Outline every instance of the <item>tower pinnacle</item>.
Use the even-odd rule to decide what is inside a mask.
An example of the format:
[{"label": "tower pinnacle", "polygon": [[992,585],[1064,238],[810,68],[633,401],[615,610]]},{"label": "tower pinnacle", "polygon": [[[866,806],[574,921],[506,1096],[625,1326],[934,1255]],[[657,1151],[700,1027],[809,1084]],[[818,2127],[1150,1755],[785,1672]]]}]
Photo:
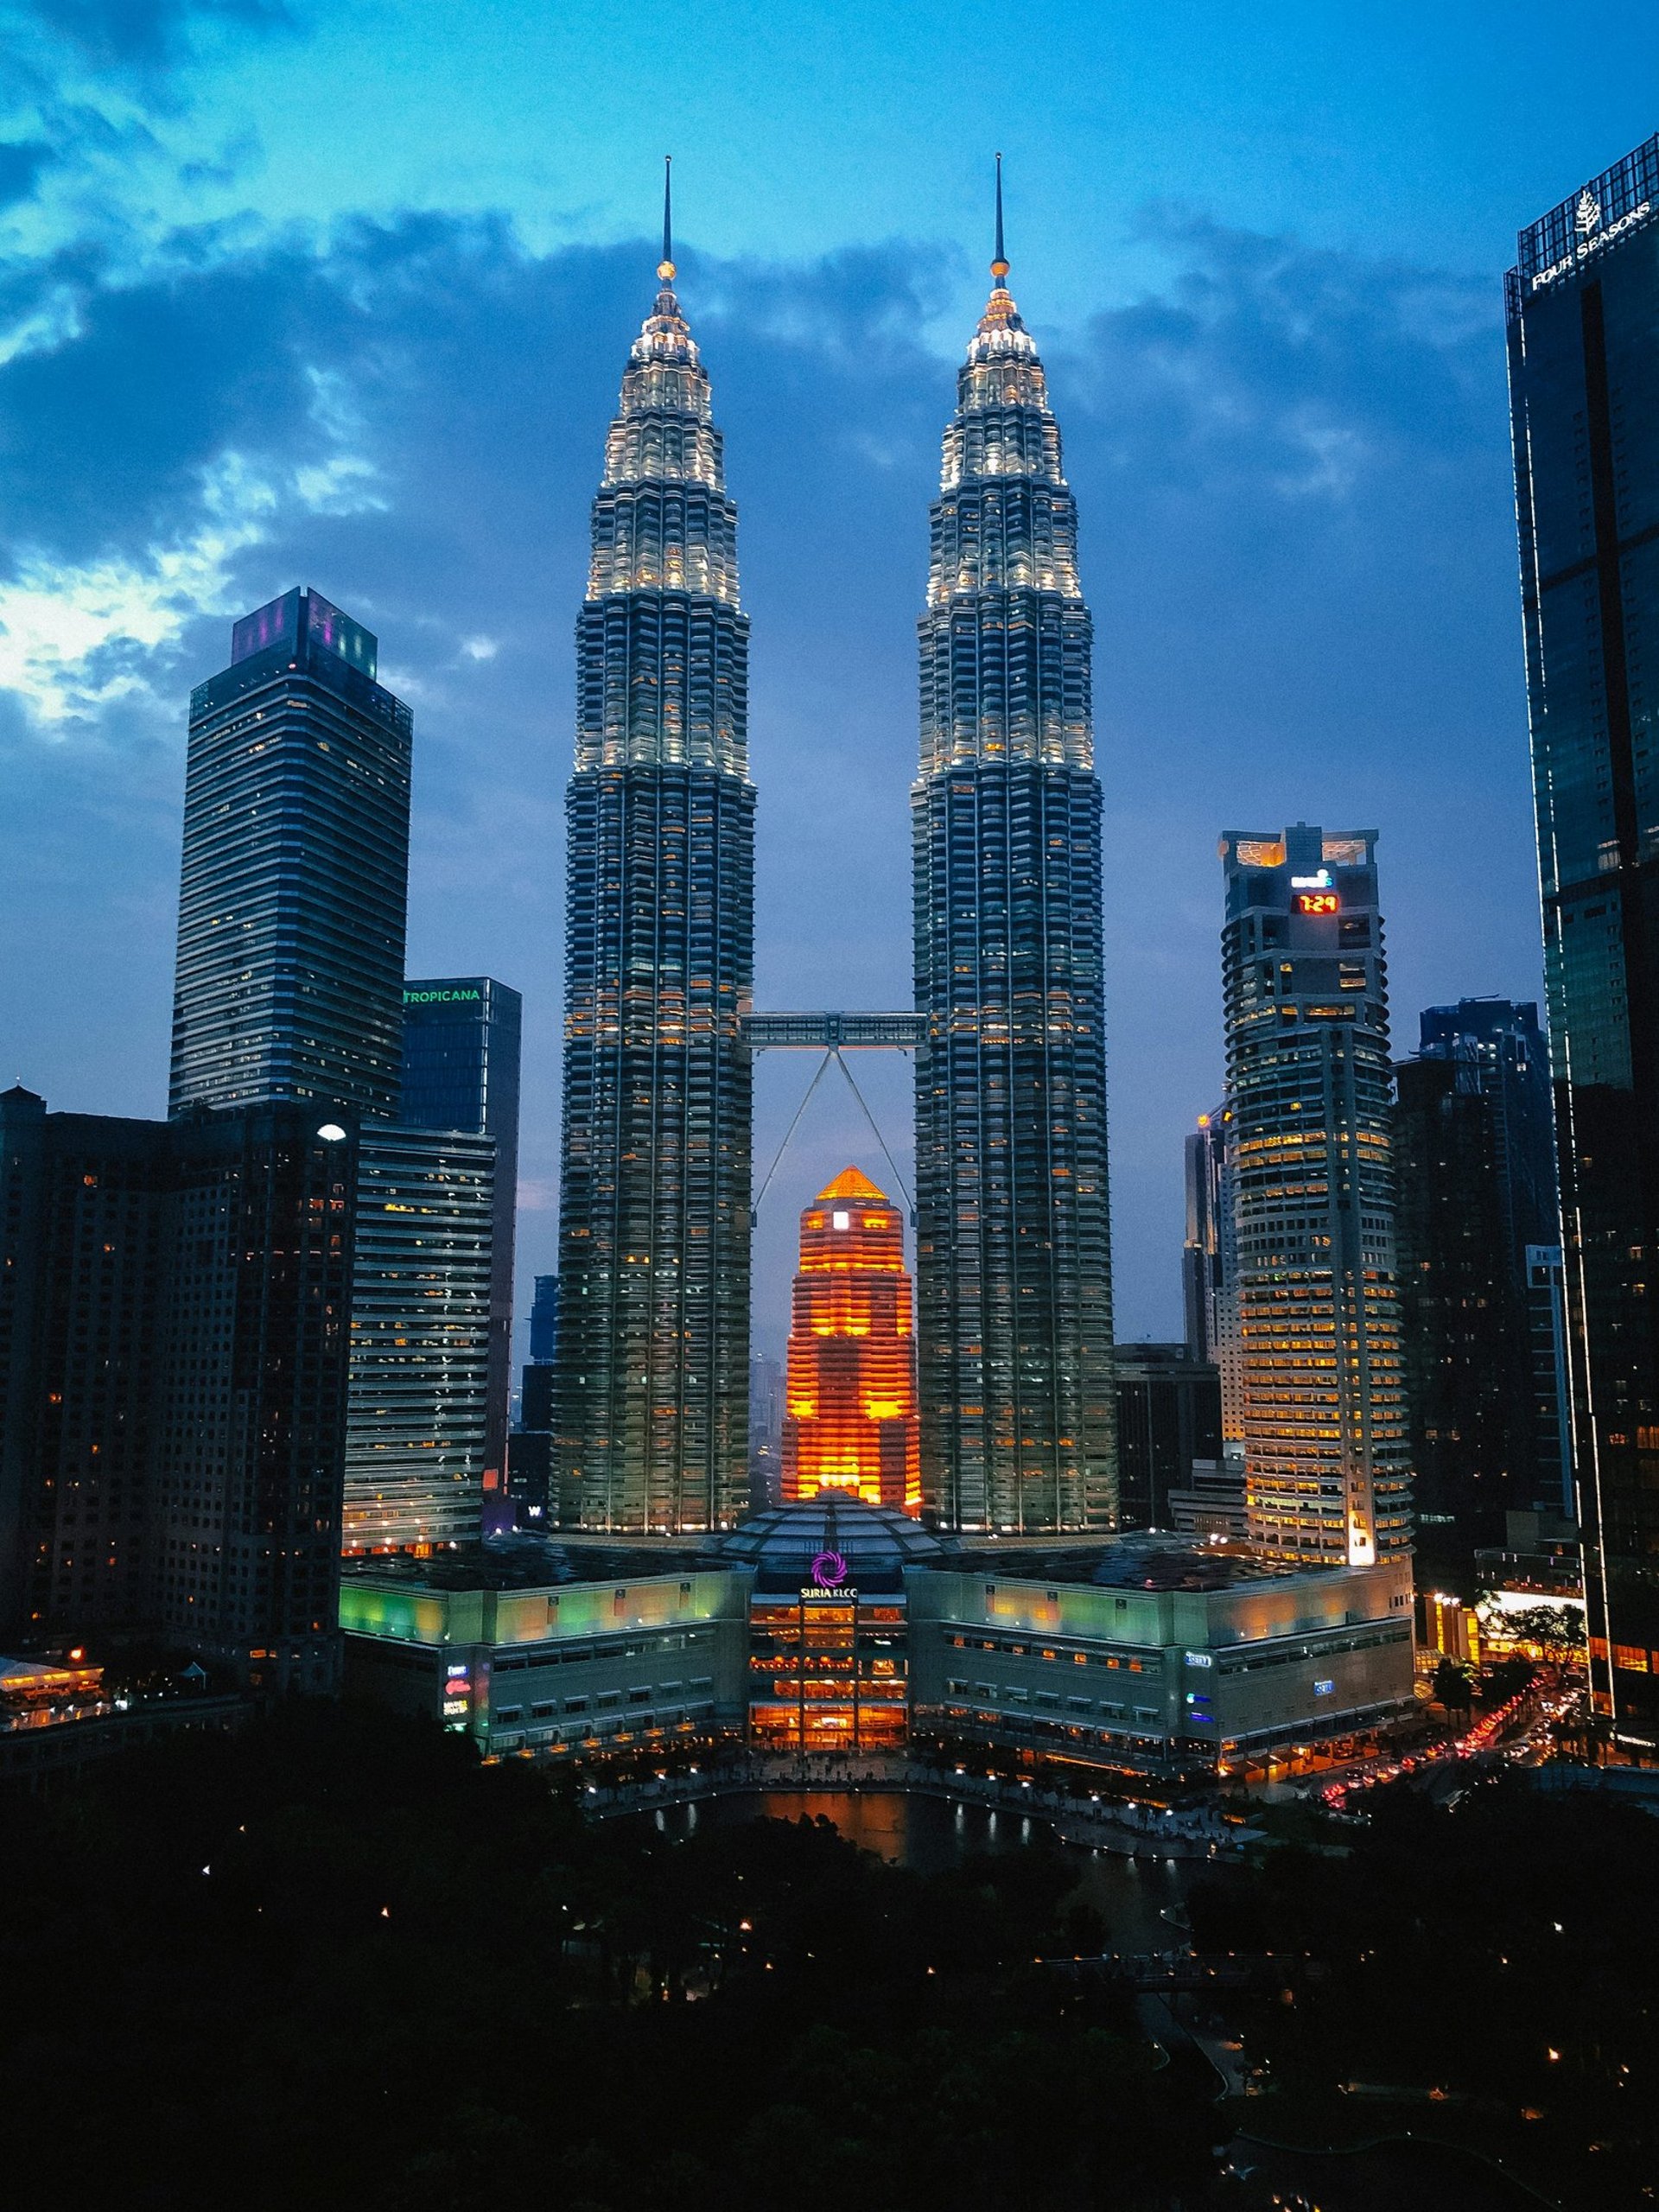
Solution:
[{"label": "tower pinnacle", "polygon": [[664,156],[664,181],[662,258],[656,271],[659,280],[665,285],[671,283],[677,272],[673,257],[671,229],[671,156]]},{"label": "tower pinnacle", "polygon": [[999,289],[1005,289],[1010,266],[1005,254],[1001,168],[1002,155],[999,150],[995,155],[995,257],[990,265],[990,271]]}]

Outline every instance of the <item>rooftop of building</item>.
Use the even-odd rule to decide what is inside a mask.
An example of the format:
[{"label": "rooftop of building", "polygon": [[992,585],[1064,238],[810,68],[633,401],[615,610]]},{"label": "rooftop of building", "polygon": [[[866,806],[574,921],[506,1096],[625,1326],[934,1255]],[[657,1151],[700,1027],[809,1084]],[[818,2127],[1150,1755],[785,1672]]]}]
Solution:
[{"label": "rooftop of building", "polygon": [[390,1580],[408,1586],[448,1591],[512,1591],[690,1573],[711,1564],[695,1539],[642,1538],[617,1541],[598,1534],[590,1538],[574,1533],[563,1537],[516,1531],[479,1544],[420,1558],[407,1554],[367,1554],[344,1560],[341,1570],[347,1578]]},{"label": "rooftop of building", "polygon": [[1004,1580],[1042,1580],[1150,1592],[1211,1592],[1331,1570],[1271,1560],[1241,1542],[1210,1541],[1196,1542],[1166,1531],[1150,1529],[1083,1541],[1072,1535],[1036,1540],[1022,1537],[966,1541],[943,1566]]},{"label": "rooftop of building", "polygon": [[1003,1580],[1081,1585],[1137,1592],[1211,1592],[1298,1578],[1322,1578],[1343,1568],[1270,1560],[1240,1541],[1196,1540],[1158,1529],[1084,1538],[1074,1533],[1038,1536],[957,1535],[931,1529],[897,1508],[871,1504],[849,1493],[823,1491],[811,1498],[753,1512],[732,1530],[702,1538],[511,1535],[431,1558],[371,1554],[344,1562],[346,1579],[391,1581],[412,1589],[510,1591],[640,1580],[712,1570],[752,1571],[758,1592],[845,1586],[849,1592],[899,1591],[906,1568],[928,1567]]},{"label": "rooftop of building", "polygon": [[899,1588],[906,1566],[947,1562],[947,1541],[897,1508],[870,1504],[851,1493],[826,1490],[808,1499],[764,1510],[747,1517],[735,1529],[709,1540],[708,1556],[719,1565],[753,1569],[758,1588],[798,1590],[804,1587],[847,1586],[849,1589]]}]

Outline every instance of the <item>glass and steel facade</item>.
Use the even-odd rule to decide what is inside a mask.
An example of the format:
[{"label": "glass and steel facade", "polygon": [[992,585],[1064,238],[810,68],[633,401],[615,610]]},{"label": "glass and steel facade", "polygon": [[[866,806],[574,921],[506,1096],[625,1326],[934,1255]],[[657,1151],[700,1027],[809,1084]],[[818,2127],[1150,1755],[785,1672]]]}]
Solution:
[{"label": "glass and steel facade", "polygon": [[356,1256],[353,1279],[349,1413],[344,1487],[343,1548],[348,1554],[404,1550],[422,1553],[478,1541],[483,1507],[493,1329],[495,1140],[482,1134],[365,1122],[360,1141]]},{"label": "glass and steel facade", "polygon": [[485,1134],[494,1140],[490,1338],[484,1465],[486,1491],[499,1491],[505,1478],[511,1380],[519,1112],[522,1001],[519,993],[488,976],[411,979],[404,984],[401,1123],[407,1128]]},{"label": "glass and steel facade", "polygon": [[314,591],[296,588],[234,625],[232,665],[191,694],[169,1109],[316,1100],[385,1117],[396,1113],[399,1087],[412,725],[409,707],[377,683],[375,638]]},{"label": "glass and steel facade", "polygon": [[1621,1737],[1659,1744],[1659,691],[1649,689],[1659,657],[1659,137],[1653,138],[1522,232],[1507,286],[1509,354],[1524,633],[1560,1176],[1572,1437],[1586,1548],[1594,1701]]},{"label": "glass and steel facade", "polygon": [[1534,1402],[1535,1390],[1554,1391],[1553,1368],[1534,1371],[1529,1314],[1529,1251],[1553,1240],[1556,1220],[1553,1122],[1547,1051],[1535,1007],[1491,998],[1430,1008],[1422,1014],[1420,1051],[1395,1068],[1396,1231],[1418,1526],[1422,1548],[1437,1560],[1465,1558],[1471,1545],[1501,1545],[1507,1510],[1560,1510],[1560,1473],[1552,1421]]},{"label": "glass and steel facade", "polygon": [[1414,1702],[1410,1567],[1402,1557],[1370,1568],[1280,1565],[1234,1544],[1192,1546],[1163,1535],[975,1548],[935,1535],[900,1511],[828,1493],[761,1513],[693,1548],[670,1540],[518,1539],[453,1560],[359,1563],[341,1585],[348,1684],[470,1735],[486,1754],[605,1760],[721,1736],[792,1758],[900,1748],[914,1735],[957,1758],[1001,1754],[1120,1772],[1195,1774],[1388,1721]]},{"label": "glass and steel facade", "polygon": [[801,1217],[800,1269],[794,1281],[782,1440],[781,1494],[787,1503],[827,1491],[853,1493],[868,1503],[917,1513],[921,1503],[911,1281],[904,1263],[902,1216],[890,1199],[855,1167],[849,1167],[822,1191]]},{"label": "glass and steel facade", "polygon": [[957,410],[944,435],[940,495],[932,506],[928,603],[920,621],[921,766],[912,792],[916,1007],[927,1026],[916,1070],[918,1338],[924,1499],[952,1527],[1006,1530],[1110,1528],[1116,1515],[1102,946],[1101,793],[1093,766],[1090,620],[1076,567],[1077,518],[1040,362],[1008,290],[1000,247],[989,301],[959,375]]},{"label": "glass and steel facade", "polygon": [[753,976],[753,794],[747,764],[747,620],[738,602],[735,507],[725,491],[721,440],[711,420],[709,378],[671,285],[674,264],[664,258],[655,308],[632,350],[594,511],[588,594],[577,624],[577,758],[568,794],[567,929],[556,1403],[559,1508],[566,1525],[620,1531],[702,1529],[728,1524],[745,1503],[750,1269],[751,1075],[739,1024],[749,1009]]},{"label": "glass and steel facade", "polygon": [[1246,1474],[1250,1537],[1271,1556],[1287,1560],[1369,1566],[1410,1550],[1410,1477],[1395,1242],[1389,1021],[1373,831],[1330,833],[1300,823],[1280,833],[1227,832],[1221,840],[1226,897],[1223,956],[1227,1058],[1227,1188],[1231,1213],[1224,1373],[1230,1372]]}]

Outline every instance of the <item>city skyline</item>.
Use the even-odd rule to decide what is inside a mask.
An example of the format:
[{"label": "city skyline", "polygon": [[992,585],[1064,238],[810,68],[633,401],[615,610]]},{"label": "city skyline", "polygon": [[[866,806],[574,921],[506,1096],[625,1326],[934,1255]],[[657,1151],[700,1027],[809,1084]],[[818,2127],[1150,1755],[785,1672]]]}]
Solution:
[{"label": "city skyline", "polygon": [[[1122,1097],[1116,1128],[1121,1336],[1176,1334],[1181,1137],[1220,1080],[1206,856],[1218,823],[1309,811],[1376,822],[1389,841],[1396,982],[1407,1006],[1483,991],[1539,995],[1504,465],[1496,279],[1508,238],[1416,210],[1391,233],[1417,273],[1392,270],[1373,213],[1335,186],[1269,207],[1205,176],[1210,228],[1134,229],[1148,178],[1105,179],[1110,226],[1079,259],[1076,219],[1014,121],[1010,192],[1029,310],[1042,327],[1085,524],[1084,567],[1115,640],[1099,689],[1106,813],[1108,995]],[[547,614],[571,579],[587,486],[563,423],[601,418],[600,364],[635,322],[640,248],[615,244],[626,190],[645,216],[650,172],[618,162],[590,234],[493,249],[446,224],[331,250],[325,289],[353,262],[373,310],[331,341],[276,247],[259,284],[295,306],[283,334],[244,322],[245,363],[200,355],[192,435],[161,439],[140,505],[112,471],[96,514],[75,505],[56,539],[74,605],[92,544],[151,543],[156,498],[184,530],[216,455],[269,456],[283,426],[310,425],[307,488],[214,474],[210,496],[242,536],[216,557],[238,612],[305,573],[397,639],[427,732],[417,780],[412,966],[481,966],[511,977],[527,1000],[524,1281],[552,1264],[557,869],[540,868],[568,721],[570,659]],[[897,200],[849,263],[784,264],[733,237],[721,197],[733,156],[692,144],[681,156],[695,242],[683,283],[715,365],[752,537],[747,586],[756,619],[756,774],[765,792],[757,889],[762,1004],[824,1003],[829,880],[810,824],[837,782],[854,777],[875,794],[840,964],[852,1003],[901,1003],[908,630],[925,550],[918,516],[967,271],[981,258],[988,152],[963,146],[949,248],[889,246]],[[11,760],[50,828],[18,861],[27,969],[42,986],[3,1008],[18,1074],[57,1100],[87,1109],[149,1107],[141,1039],[162,971],[139,925],[162,870],[177,700],[210,657],[175,609],[154,645],[108,645],[113,673],[33,652],[13,598]],[[47,372],[99,375],[118,308],[99,294],[80,334],[30,341],[10,388],[54,448]],[[129,289],[148,344],[165,350],[252,266],[212,257],[192,276]],[[1505,202],[1510,226],[1603,162],[1616,123],[1601,114],[1552,169],[1541,147]],[[787,1204],[757,1233],[757,1338],[779,1339],[791,1261]],[[860,1137],[834,1110],[805,1131],[779,1194],[803,1197]],[[1227,454],[1156,365],[1171,346],[1243,425]],[[760,1070],[756,1145],[765,1154],[794,1108],[798,1069],[774,1060]],[[280,381],[302,359],[317,372],[257,424],[244,405],[256,358]],[[812,553],[791,542],[780,473],[785,453],[820,520]],[[1414,479],[1473,522],[1471,559],[1406,487]],[[437,371],[438,327],[476,347],[474,394]],[[454,299],[423,340],[404,310],[443,270]],[[872,1074],[883,1125],[905,1129],[905,1070]],[[457,523],[462,478],[498,518],[489,548]],[[51,1009],[72,955],[89,1019],[76,1034]],[[364,376],[372,330],[404,364],[397,385]],[[849,624],[868,640],[859,669],[827,659]],[[1440,818],[1405,801],[1426,773],[1447,800]],[[415,502],[408,460],[451,451]],[[503,369],[490,333],[498,321],[535,386]],[[1433,926],[1451,898],[1465,902],[1459,945]],[[1291,302],[1317,309],[1314,341],[1293,340]],[[88,785],[89,731],[98,730],[107,790]],[[1130,887],[1143,866],[1164,891],[1158,910]],[[1388,396],[1397,382],[1418,392],[1409,420]],[[1358,225],[1345,248],[1332,234],[1346,207]],[[1264,504],[1286,556],[1262,544]]]},{"label": "city skyline", "polygon": [[[1659,1946],[1639,1909],[1659,1875],[1659,14],[1609,0],[1592,45],[1546,10],[1110,1],[1048,22],[989,0],[546,8],[543,0],[0,0],[0,1784],[13,2075],[68,2052],[73,2097],[26,2099],[11,2165],[65,2203],[431,2206],[550,2191],[601,2212],[771,2212],[780,2143],[809,2139],[793,2193],[964,2212],[1038,2191],[1052,2212],[1249,2212],[1401,2202],[1643,2212],[1659,2154]],[[408,1993],[449,1982],[488,2000],[487,2064],[410,2068]]]}]

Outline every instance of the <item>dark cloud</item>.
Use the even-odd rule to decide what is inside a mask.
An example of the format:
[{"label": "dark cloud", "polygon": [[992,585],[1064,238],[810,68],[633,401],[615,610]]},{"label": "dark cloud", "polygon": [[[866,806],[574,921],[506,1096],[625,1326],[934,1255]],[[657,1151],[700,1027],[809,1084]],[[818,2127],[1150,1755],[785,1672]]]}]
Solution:
[{"label": "dark cloud", "polygon": [[[1481,988],[1531,991],[1536,969],[1500,335],[1491,302],[1426,272],[1318,253],[1164,212],[1153,218],[1170,281],[1063,340],[1022,301],[1044,346],[1084,518],[1085,583],[1096,615],[1096,716],[1109,820],[1108,906],[1122,1308],[1130,1328],[1174,1327],[1180,1133],[1219,1085],[1217,831],[1305,816],[1381,828],[1399,1007]],[[585,575],[587,514],[626,346],[651,300],[649,246],[529,255],[505,223],[417,216],[243,246],[220,232],[178,242],[168,272],[117,291],[87,286],[73,336],[0,370],[5,494],[14,540],[80,566],[185,542],[204,527],[203,485],[228,456],[269,498],[260,540],[225,555],[238,607],[310,580],[380,632],[383,674],[416,706],[417,805],[410,959],[419,967],[490,969],[525,989],[529,1029],[525,1173],[550,1188],[556,1165],[563,788],[570,752],[572,622]],[[956,272],[933,252],[895,245],[797,267],[703,264],[688,251],[680,288],[711,368],[741,525],[745,597],[753,618],[753,760],[760,791],[760,1003],[904,1004],[909,990],[907,790],[915,757],[914,627],[952,369],[921,340]],[[149,656],[120,647],[147,682],[48,748],[16,716],[0,731],[19,798],[0,825],[9,944],[0,1027],[24,1074],[67,1105],[154,1107],[163,1076],[182,722],[189,683],[223,663],[226,622],[216,614]],[[856,1106],[837,1098],[779,1175],[763,1224],[757,1320],[779,1333],[798,1207],[847,1158],[876,1163]],[[768,1161],[808,1071],[781,1058],[762,1063],[760,1165]],[[907,1131],[904,1067],[869,1063],[877,1114]],[[525,1216],[526,1262],[551,1264],[552,1214]]]},{"label": "dark cloud", "polygon": [[43,142],[0,142],[0,207],[10,206],[30,196],[40,175],[54,158],[53,149]]}]

